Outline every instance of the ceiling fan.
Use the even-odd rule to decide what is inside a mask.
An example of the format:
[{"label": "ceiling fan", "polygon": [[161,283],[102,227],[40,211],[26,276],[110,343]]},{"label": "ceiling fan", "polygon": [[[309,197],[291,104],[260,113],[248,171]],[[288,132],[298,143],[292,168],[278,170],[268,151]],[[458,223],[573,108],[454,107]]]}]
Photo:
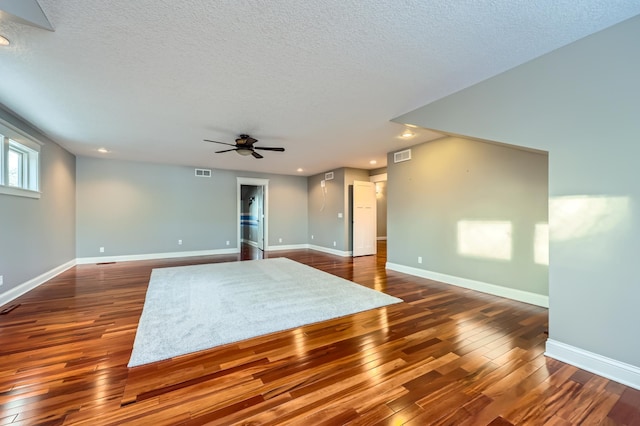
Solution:
[{"label": "ceiling fan", "polygon": [[235,147],[233,148],[214,152],[217,153],[222,153],[232,151],[236,151],[240,155],[246,156],[251,155],[258,159],[264,158],[262,155],[255,151],[256,150],[274,151],[283,152],[286,150],[281,147],[265,147],[253,146],[258,140],[246,134],[242,134],[235,140],[235,144],[233,144],[211,140],[203,140],[206,142],[211,142]]}]

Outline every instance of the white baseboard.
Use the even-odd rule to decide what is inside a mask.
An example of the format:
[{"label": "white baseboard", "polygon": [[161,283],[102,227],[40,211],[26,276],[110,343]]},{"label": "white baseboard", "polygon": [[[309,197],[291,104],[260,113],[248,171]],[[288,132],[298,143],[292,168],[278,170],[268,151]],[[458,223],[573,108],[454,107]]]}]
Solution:
[{"label": "white baseboard", "polygon": [[[168,258],[173,258],[230,254],[236,254],[241,251],[237,248],[175,252],[143,254],[139,255],[129,255],[107,256],[77,258],[57,267],[11,289],[4,293],[0,293],[0,306],[4,305],[60,274],[65,271],[76,265],[111,262],[119,262],[145,260],[152,260]],[[299,244],[295,245],[281,245],[268,247],[268,251],[311,249],[344,257],[351,257],[353,253],[318,246],[314,246],[307,244]]]},{"label": "white baseboard", "polygon": [[352,251],[343,251],[324,247],[315,245],[309,245],[310,249],[322,252],[339,256],[344,257],[352,257]]},{"label": "white baseboard", "polygon": [[381,237],[377,237],[377,241],[387,240],[387,237],[385,236]]},{"label": "white baseboard", "polygon": [[254,247],[258,248],[258,243],[255,241],[246,239],[242,239],[242,243],[245,243]]},{"label": "white baseboard", "polygon": [[386,262],[386,268],[388,269],[445,283],[490,294],[515,300],[547,308],[549,307],[549,300],[548,296],[542,295],[483,282],[444,274],[398,264]]},{"label": "white baseboard", "polygon": [[270,246],[265,250],[270,251],[275,251],[292,250],[309,249],[309,245],[307,244],[296,244],[292,245],[282,245]]},{"label": "white baseboard", "polygon": [[237,248],[231,248],[227,249],[219,249],[209,250],[191,251],[156,253],[149,254],[131,255],[108,256],[76,258],[77,264],[86,264],[112,262],[119,262],[145,260],[152,260],[168,258],[174,258],[200,256],[205,256],[225,254],[236,254],[241,251]]},{"label": "white baseboard", "polygon": [[545,356],[553,358],[606,378],[636,389],[640,390],[640,367],[635,366],[584,350],[549,338],[546,343],[546,347]]},{"label": "white baseboard", "polygon": [[0,306],[4,305],[44,283],[54,277],[76,265],[76,261],[75,259],[50,270],[36,277],[13,288],[4,293],[0,294]]}]

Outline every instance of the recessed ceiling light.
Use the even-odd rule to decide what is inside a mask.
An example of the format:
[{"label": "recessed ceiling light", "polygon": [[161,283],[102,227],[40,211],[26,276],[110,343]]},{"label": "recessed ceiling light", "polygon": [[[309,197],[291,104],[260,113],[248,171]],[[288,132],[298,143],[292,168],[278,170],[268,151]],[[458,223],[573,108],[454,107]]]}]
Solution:
[{"label": "recessed ceiling light", "polygon": [[413,128],[417,128],[417,126],[415,125],[410,124],[406,124],[407,127]]},{"label": "recessed ceiling light", "polygon": [[0,35],[0,46],[8,46],[10,43],[10,41],[6,38],[5,37]]},{"label": "recessed ceiling light", "polygon": [[415,133],[410,132],[412,131],[406,130],[406,132],[405,130],[401,136],[404,138],[409,138],[415,135],[413,134]]},{"label": "recessed ceiling light", "polygon": [[298,172],[303,172],[303,169],[302,168],[298,168],[297,171]]},{"label": "recessed ceiling light", "polygon": [[105,148],[100,148],[99,147],[98,152],[103,153],[108,153],[109,151]]},{"label": "recessed ceiling light", "polygon": [[377,161],[376,160],[372,160],[369,162],[372,166],[373,165],[377,164]]}]

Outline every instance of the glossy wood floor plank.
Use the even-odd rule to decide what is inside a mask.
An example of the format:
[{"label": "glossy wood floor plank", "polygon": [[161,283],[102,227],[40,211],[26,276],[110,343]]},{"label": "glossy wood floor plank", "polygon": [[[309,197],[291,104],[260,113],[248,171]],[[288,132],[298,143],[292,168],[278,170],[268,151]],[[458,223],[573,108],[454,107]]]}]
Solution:
[{"label": "glossy wood floor plank", "polygon": [[297,425],[515,425],[640,424],[640,392],[544,356],[548,310],[384,269],[386,244],[381,243],[378,256],[348,259],[308,250],[276,252],[268,256],[283,256],[403,299],[401,303],[129,369],[128,363],[152,268],[263,258],[263,252],[246,246],[239,255],[229,255],[76,266],[11,303],[20,305],[0,318],[0,425],[71,424],[104,425],[137,424],[166,425],[235,424],[268,425],[290,424]]}]

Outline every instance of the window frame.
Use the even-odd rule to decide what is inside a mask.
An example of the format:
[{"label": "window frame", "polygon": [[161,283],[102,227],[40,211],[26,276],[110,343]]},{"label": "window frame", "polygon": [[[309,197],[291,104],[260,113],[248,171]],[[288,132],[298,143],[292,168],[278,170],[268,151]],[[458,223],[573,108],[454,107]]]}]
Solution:
[{"label": "window frame", "polygon": [[[39,199],[41,197],[40,186],[40,167],[41,160],[40,155],[43,144],[36,139],[11,125],[0,118],[0,196],[3,194]],[[9,167],[8,163],[10,150],[21,154],[21,161],[20,186],[13,186],[9,185]]]}]

